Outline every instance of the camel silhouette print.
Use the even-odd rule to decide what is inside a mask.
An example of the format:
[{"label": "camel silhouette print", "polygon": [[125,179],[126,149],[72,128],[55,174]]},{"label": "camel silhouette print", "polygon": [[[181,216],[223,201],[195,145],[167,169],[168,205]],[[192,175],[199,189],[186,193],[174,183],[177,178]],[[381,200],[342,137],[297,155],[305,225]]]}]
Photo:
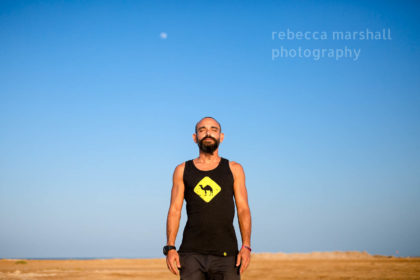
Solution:
[{"label": "camel silhouette print", "polygon": [[211,194],[212,196],[213,194],[213,190],[211,186],[207,185],[204,187],[200,184],[201,185],[199,185],[201,189],[205,191],[205,196],[207,196],[207,192],[208,190]]}]

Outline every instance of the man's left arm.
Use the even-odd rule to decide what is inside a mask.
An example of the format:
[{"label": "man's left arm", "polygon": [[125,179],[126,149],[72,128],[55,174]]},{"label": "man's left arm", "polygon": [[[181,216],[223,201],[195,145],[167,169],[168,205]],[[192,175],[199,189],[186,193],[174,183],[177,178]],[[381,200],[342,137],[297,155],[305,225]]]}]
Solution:
[{"label": "man's left arm", "polygon": [[249,264],[251,255],[250,249],[251,245],[251,215],[249,206],[248,201],[248,197],[245,182],[245,174],[242,166],[238,163],[230,161],[230,166],[234,179],[234,192],[237,210],[239,225],[241,233],[242,241],[242,247],[237,257],[237,261],[236,266],[239,266],[241,263],[240,273],[246,270]]}]

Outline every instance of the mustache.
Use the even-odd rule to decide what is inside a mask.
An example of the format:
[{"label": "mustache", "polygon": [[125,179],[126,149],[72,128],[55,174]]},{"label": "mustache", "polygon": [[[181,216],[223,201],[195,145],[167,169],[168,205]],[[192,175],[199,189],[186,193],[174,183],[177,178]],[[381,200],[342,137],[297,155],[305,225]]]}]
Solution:
[{"label": "mustache", "polygon": [[215,141],[216,143],[217,141],[214,137],[210,136],[207,136],[200,140],[200,142],[201,142],[207,139],[211,139]]}]

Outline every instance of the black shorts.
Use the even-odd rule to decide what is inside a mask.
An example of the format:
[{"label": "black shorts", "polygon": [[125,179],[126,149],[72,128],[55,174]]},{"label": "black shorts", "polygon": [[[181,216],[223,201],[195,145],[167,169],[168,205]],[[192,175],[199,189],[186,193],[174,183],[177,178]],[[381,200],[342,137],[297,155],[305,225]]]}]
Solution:
[{"label": "black shorts", "polygon": [[194,253],[179,253],[181,266],[180,270],[180,274],[181,280],[239,280],[240,278],[239,270],[240,266],[236,267],[236,256],[222,256],[206,255]]}]

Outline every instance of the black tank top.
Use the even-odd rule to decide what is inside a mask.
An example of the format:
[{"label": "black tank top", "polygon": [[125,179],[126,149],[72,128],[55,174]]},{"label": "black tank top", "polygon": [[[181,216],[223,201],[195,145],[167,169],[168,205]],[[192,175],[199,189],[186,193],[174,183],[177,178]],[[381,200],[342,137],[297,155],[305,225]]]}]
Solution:
[{"label": "black tank top", "polygon": [[183,239],[180,247],[179,252],[192,252],[223,256],[237,255],[238,251],[237,239],[233,225],[233,221],[235,213],[233,184],[234,180],[229,165],[229,161],[222,157],[219,164],[214,170],[203,171],[196,168],[192,160],[186,161],[183,178],[185,187],[184,196],[186,203],[186,208],[188,219],[183,234]]}]

